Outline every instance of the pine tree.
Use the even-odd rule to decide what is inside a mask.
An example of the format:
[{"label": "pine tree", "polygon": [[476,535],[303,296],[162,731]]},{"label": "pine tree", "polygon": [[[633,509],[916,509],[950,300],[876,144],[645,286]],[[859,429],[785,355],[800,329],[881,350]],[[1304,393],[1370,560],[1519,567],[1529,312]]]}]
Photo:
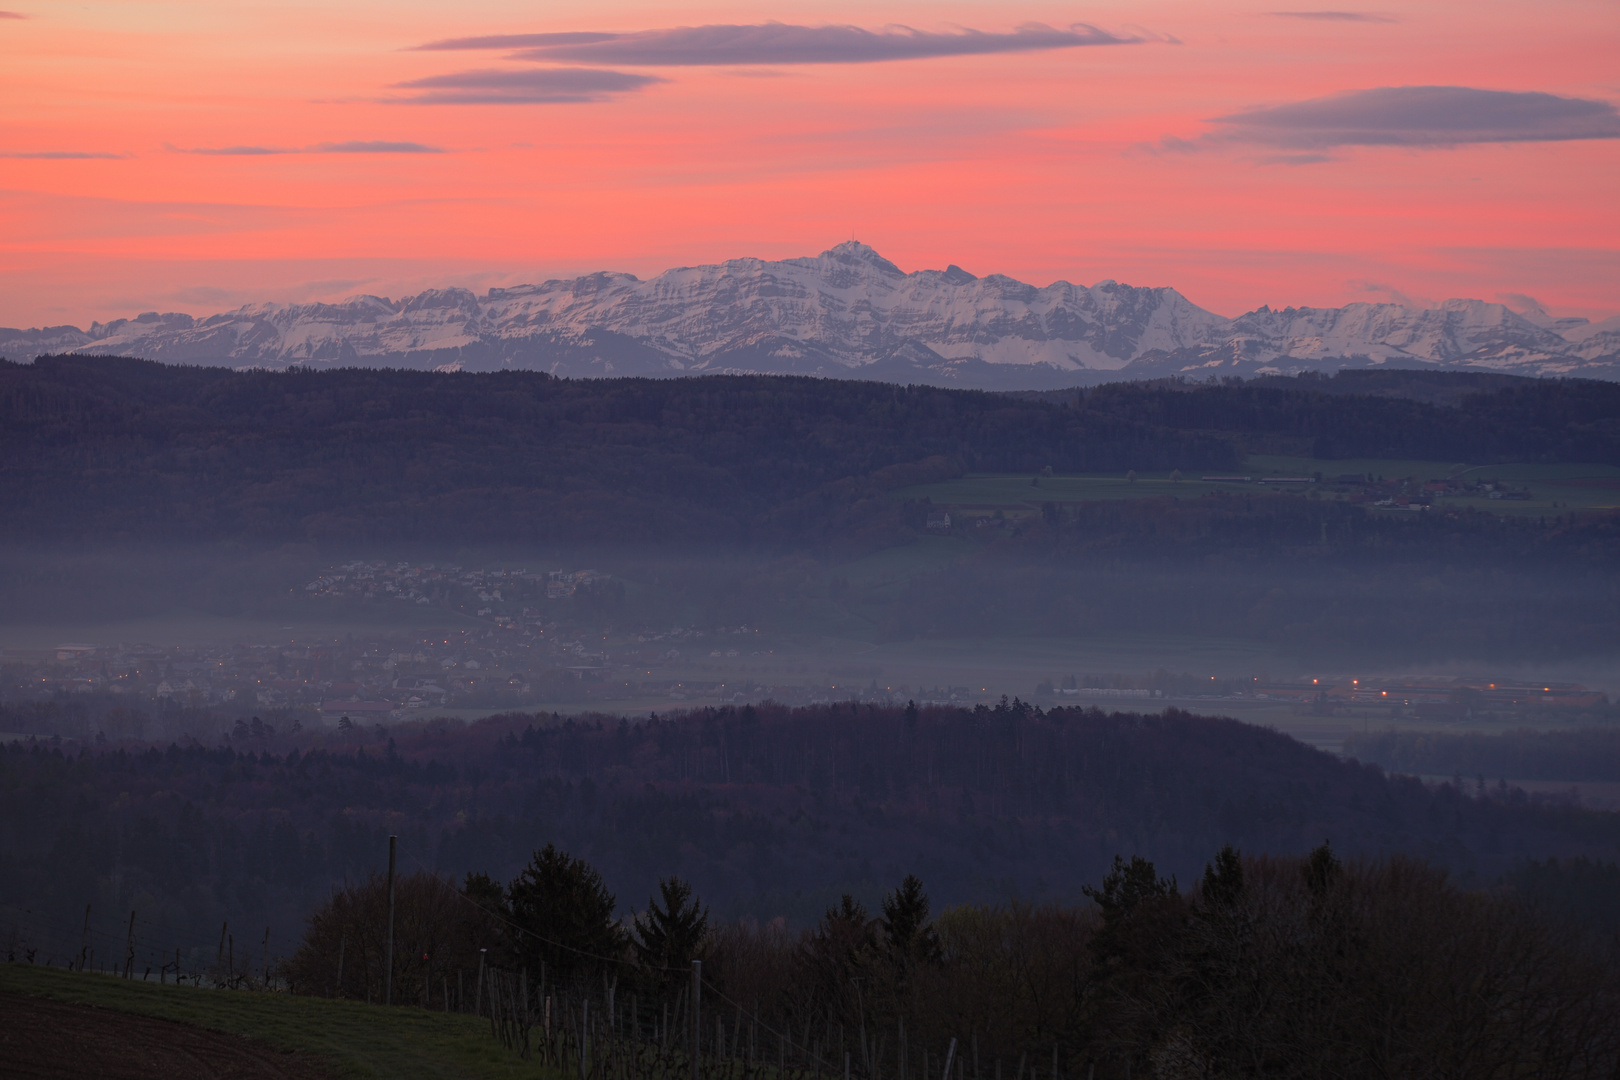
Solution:
[{"label": "pine tree", "polygon": [[591,865],[550,845],[534,853],[529,865],[506,888],[512,920],[520,930],[516,949],[519,959],[536,975],[543,961],[560,982],[596,970],[604,960],[615,961],[625,952],[626,936],[614,920],[615,898],[606,888],[600,874]]},{"label": "pine tree", "polygon": [[708,933],[708,910],[696,898],[689,883],[673,876],[659,881],[660,898],[650,898],[646,910],[635,918],[633,946],[639,961],[655,978],[666,972],[674,979],[699,956]]},{"label": "pine tree", "polygon": [[899,887],[883,900],[881,924],[889,950],[899,965],[904,967],[913,959],[929,961],[938,957],[940,947],[937,936],[930,922],[930,903],[921,881],[914,875],[907,875]]}]

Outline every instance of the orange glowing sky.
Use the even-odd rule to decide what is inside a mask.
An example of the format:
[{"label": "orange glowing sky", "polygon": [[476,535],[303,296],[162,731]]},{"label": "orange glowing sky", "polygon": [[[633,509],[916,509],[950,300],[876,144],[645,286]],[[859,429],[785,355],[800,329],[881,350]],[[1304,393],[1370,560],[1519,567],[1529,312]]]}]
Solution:
[{"label": "orange glowing sky", "polygon": [[[608,0],[591,5],[473,0],[465,3],[45,2],[0,0],[0,154],[0,326],[82,324],[154,309],[202,314],[260,300],[336,299],[359,291],[393,296],[449,283],[479,288],[608,269],[640,273],[746,255],[775,258],[814,253],[856,236],[908,270],[957,263],[978,274],[1174,286],[1200,305],[1230,316],[1262,304],[1329,305],[1402,296],[1418,303],[1459,296],[1543,303],[1552,313],[1606,317],[1620,307],[1620,6],[1609,0],[1395,2],[1372,8],[1313,9],[1305,0],[1059,4],[1045,2],[694,4]],[[481,35],[644,31],[770,21],[801,27],[899,25],[938,35],[1086,24],[1129,43],[867,62],[694,64],[516,57],[513,49],[421,50],[422,43]],[[1373,137],[1344,140],[1276,111],[1278,128],[1250,123],[1243,114],[1359,91],[1416,86],[1470,87],[1551,115],[1485,117],[1483,127],[1404,135],[1404,118],[1365,94],[1353,101],[1375,112]],[[639,85],[572,102],[430,101],[471,72],[524,73],[582,68]]]}]

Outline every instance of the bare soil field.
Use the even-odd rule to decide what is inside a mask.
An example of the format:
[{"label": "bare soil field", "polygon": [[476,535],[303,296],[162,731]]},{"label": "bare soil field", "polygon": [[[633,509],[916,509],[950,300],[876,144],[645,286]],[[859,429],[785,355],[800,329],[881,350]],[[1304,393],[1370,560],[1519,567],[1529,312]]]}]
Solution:
[{"label": "bare soil field", "polygon": [[22,1080],[92,1077],[98,1080],[330,1080],[331,1074],[306,1055],[280,1051],[242,1037],[174,1022],[84,1005],[62,1003],[0,992],[0,1074]]}]

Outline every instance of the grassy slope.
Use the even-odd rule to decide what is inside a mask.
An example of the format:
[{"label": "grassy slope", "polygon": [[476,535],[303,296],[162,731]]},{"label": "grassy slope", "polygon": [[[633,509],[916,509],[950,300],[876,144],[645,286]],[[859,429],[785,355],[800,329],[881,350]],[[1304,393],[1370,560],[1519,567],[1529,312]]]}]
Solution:
[{"label": "grassy slope", "polygon": [[537,1078],[552,1075],[534,1062],[523,1062],[491,1037],[487,1021],[468,1016],[430,1012],[416,1008],[393,1008],[281,994],[217,991],[118,979],[107,975],[70,973],[61,969],[13,963],[0,964],[0,990],[149,1016],[246,1036],[280,1049],[304,1051],[325,1059],[336,1076],[384,1080],[424,1078]]}]

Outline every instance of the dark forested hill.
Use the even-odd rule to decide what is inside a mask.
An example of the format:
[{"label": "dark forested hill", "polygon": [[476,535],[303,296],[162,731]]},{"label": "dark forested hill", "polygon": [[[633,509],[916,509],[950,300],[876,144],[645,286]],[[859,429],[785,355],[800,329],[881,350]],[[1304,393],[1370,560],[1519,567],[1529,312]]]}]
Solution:
[{"label": "dark forested hill", "polygon": [[919,873],[940,903],[1018,896],[1077,902],[1081,886],[1101,879],[1115,854],[1143,854],[1187,880],[1227,841],[1250,853],[1302,853],[1328,840],[1344,855],[1402,851],[1422,855],[1473,883],[1486,884],[1522,859],[1576,856],[1612,861],[1620,851],[1620,818],[1497,792],[1478,797],[1337,759],[1270,730],[1171,711],[1161,715],[1110,714],[1077,708],[1045,712],[1005,700],[998,708],[758,707],[706,711],[634,724],[611,718],[496,717],[470,725],[441,720],[343,736],[239,738],[231,746],[84,748],[15,743],[0,752],[0,902],[77,929],[86,904],[125,919],[133,908],[158,940],[212,943],[220,923],[275,927],[276,941],[289,941],[304,913],[336,882],[359,879],[385,860],[387,834],[399,834],[405,868],[487,872],[504,881],[539,847],[551,841],[598,866],[624,906],[640,906],[661,874],[690,878],[719,914],[811,920],[844,889],[870,902],[906,873]]},{"label": "dark forested hill", "polygon": [[737,377],[568,381],[529,371],[475,375],[365,370],[278,374],[164,366],[140,360],[72,358],[0,365],[0,498],[8,511],[0,528],[13,537],[411,541],[652,541],[675,545],[816,540],[834,531],[892,528],[899,509],[869,498],[888,488],[975,469],[1020,471],[1231,466],[1236,458],[1226,441],[1200,433],[1178,434],[1149,423],[973,392],[801,378]]},{"label": "dark forested hill", "polygon": [[843,381],[759,376],[569,381],[533,372],[458,374],[369,370],[276,373],[181,367],[114,358],[46,357],[28,365],[0,364],[0,536],[32,540],[152,540],[509,542],[818,545],[880,546],[921,527],[920,513],[878,496],[897,486],[974,471],[1230,469],[1246,451],[1280,447],[1321,456],[1420,456],[1443,460],[1620,462],[1620,386],[1576,381],[1489,383],[1442,404],[1393,395],[1375,380],[1290,380],[1224,385],[1129,384],[1047,395],[1006,395]]}]

